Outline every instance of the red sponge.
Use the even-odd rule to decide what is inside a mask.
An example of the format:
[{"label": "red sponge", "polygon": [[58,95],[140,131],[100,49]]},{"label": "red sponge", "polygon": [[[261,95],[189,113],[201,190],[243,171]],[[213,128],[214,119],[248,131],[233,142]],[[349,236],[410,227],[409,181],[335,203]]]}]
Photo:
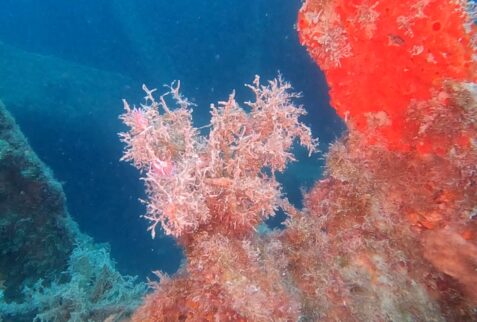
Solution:
[{"label": "red sponge", "polygon": [[434,92],[442,90],[444,81],[449,80],[463,82],[476,80],[476,65],[473,57],[472,36],[475,36],[475,27],[463,6],[464,1],[442,0],[403,0],[399,1],[391,0],[370,1],[356,0],[307,0],[300,11],[297,24],[301,43],[306,46],[313,59],[324,70],[330,89],[331,104],[350,126],[359,130],[366,130],[369,126],[370,116],[375,123],[377,115],[382,126],[379,130],[386,144],[391,148],[399,150],[409,150],[415,143],[404,137],[417,130],[418,125],[406,120],[411,101],[421,101],[429,99]]}]

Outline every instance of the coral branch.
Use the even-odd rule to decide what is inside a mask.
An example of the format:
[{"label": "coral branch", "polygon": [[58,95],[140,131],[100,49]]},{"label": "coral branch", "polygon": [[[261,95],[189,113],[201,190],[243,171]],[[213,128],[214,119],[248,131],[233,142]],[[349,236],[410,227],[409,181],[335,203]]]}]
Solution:
[{"label": "coral branch", "polygon": [[[317,141],[312,138],[310,129],[297,120],[305,112],[302,107],[293,105],[292,100],[299,95],[290,92],[291,86],[280,77],[269,82],[267,86],[261,85],[258,75],[252,85],[247,85],[255,95],[255,101],[246,103],[251,109],[247,112],[237,104],[234,93],[230,95],[229,100],[211,108],[211,129],[208,137],[199,136],[197,129],[192,126],[190,104],[179,92],[179,83],[170,85],[168,92],[160,97],[158,103],[153,96],[154,91],[142,86],[146,93],[145,104],[138,108],[132,108],[124,101],[125,113],[120,117],[131,130],[120,134],[123,142],[127,145],[123,159],[131,162],[143,172],[148,196],[146,217],[151,223],[150,229],[154,238],[157,224],[161,224],[166,234],[178,237],[201,230],[216,231],[238,235],[250,233],[264,219],[273,216],[282,199],[280,186],[274,177],[275,171],[283,171],[287,163],[294,160],[290,150],[295,138],[312,153],[316,150]],[[168,95],[172,96],[178,108],[170,108],[165,101]]]}]

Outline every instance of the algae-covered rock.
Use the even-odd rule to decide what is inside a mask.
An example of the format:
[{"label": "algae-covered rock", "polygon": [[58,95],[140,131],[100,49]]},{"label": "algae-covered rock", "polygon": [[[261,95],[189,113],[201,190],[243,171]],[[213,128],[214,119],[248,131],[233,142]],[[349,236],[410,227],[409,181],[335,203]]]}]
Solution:
[{"label": "algae-covered rock", "polygon": [[53,177],[49,168],[43,164],[32,150],[12,117],[0,101],[0,279],[6,300],[19,300],[22,288],[31,284],[41,278],[46,281],[52,281],[57,274],[66,269],[67,262],[73,247],[74,235],[69,225],[69,217],[66,207],[66,200],[61,185]]}]

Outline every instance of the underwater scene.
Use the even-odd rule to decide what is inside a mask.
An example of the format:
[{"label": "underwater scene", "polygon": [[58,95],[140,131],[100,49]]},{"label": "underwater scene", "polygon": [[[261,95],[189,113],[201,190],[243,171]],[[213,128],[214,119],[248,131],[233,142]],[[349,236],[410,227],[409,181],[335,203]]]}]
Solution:
[{"label": "underwater scene", "polygon": [[106,0],[1,0],[0,17],[0,322],[91,322],[258,321],[477,321],[477,3],[473,0],[222,0],[218,1]]}]

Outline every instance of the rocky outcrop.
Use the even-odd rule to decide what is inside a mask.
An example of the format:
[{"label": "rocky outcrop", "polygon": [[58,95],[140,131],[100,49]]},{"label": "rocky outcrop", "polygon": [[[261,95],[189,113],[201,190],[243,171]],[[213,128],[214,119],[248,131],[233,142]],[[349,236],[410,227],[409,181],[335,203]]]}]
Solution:
[{"label": "rocky outcrop", "polygon": [[22,287],[31,285],[40,279],[51,281],[56,278],[58,274],[66,269],[68,259],[73,249],[74,237],[74,229],[66,208],[66,199],[60,183],[54,179],[50,170],[36,155],[30,147],[26,139],[4,105],[0,102],[0,255],[0,285],[4,292],[5,300],[20,300]]}]

